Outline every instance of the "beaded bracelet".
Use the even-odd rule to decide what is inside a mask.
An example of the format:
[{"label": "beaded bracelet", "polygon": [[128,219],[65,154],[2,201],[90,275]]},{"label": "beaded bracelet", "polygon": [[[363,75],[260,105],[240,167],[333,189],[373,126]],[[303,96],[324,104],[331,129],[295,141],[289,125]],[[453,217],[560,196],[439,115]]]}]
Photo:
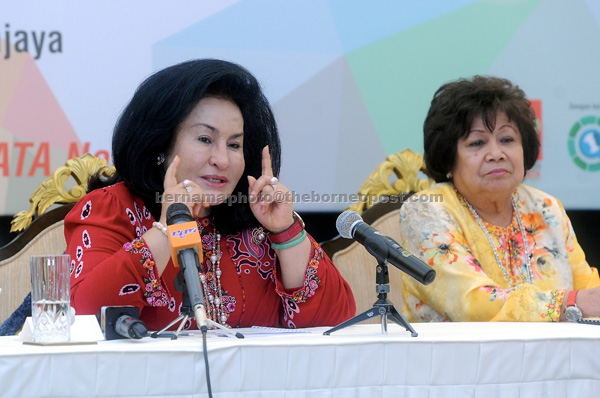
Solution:
[{"label": "beaded bracelet", "polygon": [[163,223],[157,222],[153,222],[153,227],[158,229],[159,230],[166,236],[168,236],[168,229],[161,224]]},{"label": "beaded bracelet", "polygon": [[307,234],[305,230],[302,230],[299,237],[293,240],[283,243],[271,243],[271,246],[275,249],[281,250],[284,249],[290,248],[299,244],[305,239]]}]

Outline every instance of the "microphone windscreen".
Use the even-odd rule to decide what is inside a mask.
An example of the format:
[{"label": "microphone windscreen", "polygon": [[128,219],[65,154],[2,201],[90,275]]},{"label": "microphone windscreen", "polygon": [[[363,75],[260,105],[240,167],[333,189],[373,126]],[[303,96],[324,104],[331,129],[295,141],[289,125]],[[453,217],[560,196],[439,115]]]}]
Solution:
[{"label": "microphone windscreen", "polygon": [[167,219],[167,228],[168,236],[172,252],[171,256],[175,267],[179,267],[179,252],[190,247],[195,251],[198,257],[198,261],[202,261],[203,257],[201,247],[202,247],[201,238],[196,221],[195,222],[189,209],[185,204],[179,203],[173,203],[167,209],[166,215]]},{"label": "microphone windscreen", "polygon": [[352,231],[353,227],[356,222],[362,221],[362,217],[358,213],[354,211],[345,211],[339,215],[336,221],[336,226],[339,233],[343,237],[349,239],[353,238]]},{"label": "microphone windscreen", "polygon": [[176,224],[193,221],[193,218],[188,207],[182,203],[173,203],[167,208],[166,217],[167,221],[167,225],[171,225]]}]

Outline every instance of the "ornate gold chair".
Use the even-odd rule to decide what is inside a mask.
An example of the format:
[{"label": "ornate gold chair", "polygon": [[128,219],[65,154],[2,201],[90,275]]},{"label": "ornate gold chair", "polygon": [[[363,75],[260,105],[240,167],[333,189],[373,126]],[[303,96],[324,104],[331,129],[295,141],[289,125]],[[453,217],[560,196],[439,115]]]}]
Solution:
[{"label": "ornate gold chair", "polygon": [[[422,155],[406,149],[400,152],[388,156],[363,183],[358,190],[359,201],[346,209],[360,213],[365,222],[383,234],[399,241],[399,214],[402,203],[412,194],[428,187],[433,182],[427,177]],[[321,244],[323,249],[329,256],[349,284],[354,294],[357,308],[357,315],[371,308],[377,299],[376,286],[376,260],[362,245],[355,241],[338,236],[331,240]],[[391,290],[387,297],[400,311],[403,305],[402,286],[400,270],[390,265],[389,270],[390,286]],[[396,179],[393,183],[389,181],[393,173]],[[381,321],[378,319],[373,319],[373,323]]]},{"label": "ornate gold chair", "polygon": [[[114,173],[114,167],[107,167],[105,159],[94,157],[88,153],[78,158],[68,160],[65,165],[59,168],[34,191],[30,198],[30,207],[28,211],[22,211],[16,214],[11,223],[11,232],[21,232],[8,244],[0,248],[0,287],[3,291],[0,295],[0,325],[19,307],[31,289],[29,259],[31,255],[52,254],[62,254],[66,247],[63,230],[64,218],[78,200],[87,194],[88,179],[100,169],[105,168],[104,175],[109,176]],[[67,191],[65,184],[71,176],[77,184]]]}]

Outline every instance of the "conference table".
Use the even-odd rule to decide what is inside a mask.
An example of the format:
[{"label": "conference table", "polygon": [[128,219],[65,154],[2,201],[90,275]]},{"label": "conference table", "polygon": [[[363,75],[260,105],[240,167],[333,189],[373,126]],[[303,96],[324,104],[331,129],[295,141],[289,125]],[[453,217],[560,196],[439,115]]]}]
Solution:
[{"label": "conference table", "polygon": [[[313,328],[290,331],[258,328],[244,329],[245,339],[231,338],[210,330],[207,339],[207,352],[213,397],[225,398],[258,397],[326,397],[330,398],[379,397],[600,397],[600,326],[564,323],[443,323],[411,324],[419,335],[414,337],[401,326],[387,323],[387,334],[379,324],[356,324],[327,335],[322,333],[329,328]],[[44,346],[22,343],[17,336],[0,337],[0,397],[208,397],[201,335],[192,333],[176,339],[147,337],[140,340],[117,340],[78,344]]]}]

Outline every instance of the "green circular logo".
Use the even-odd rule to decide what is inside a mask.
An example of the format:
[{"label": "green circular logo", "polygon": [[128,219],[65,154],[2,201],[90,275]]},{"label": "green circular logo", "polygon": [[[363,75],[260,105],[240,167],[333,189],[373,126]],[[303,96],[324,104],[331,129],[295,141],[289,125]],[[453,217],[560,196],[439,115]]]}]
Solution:
[{"label": "green circular logo", "polygon": [[600,117],[592,116],[586,116],[577,121],[572,127],[570,131],[568,145],[569,153],[574,163],[582,169],[594,172],[600,170]]}]

